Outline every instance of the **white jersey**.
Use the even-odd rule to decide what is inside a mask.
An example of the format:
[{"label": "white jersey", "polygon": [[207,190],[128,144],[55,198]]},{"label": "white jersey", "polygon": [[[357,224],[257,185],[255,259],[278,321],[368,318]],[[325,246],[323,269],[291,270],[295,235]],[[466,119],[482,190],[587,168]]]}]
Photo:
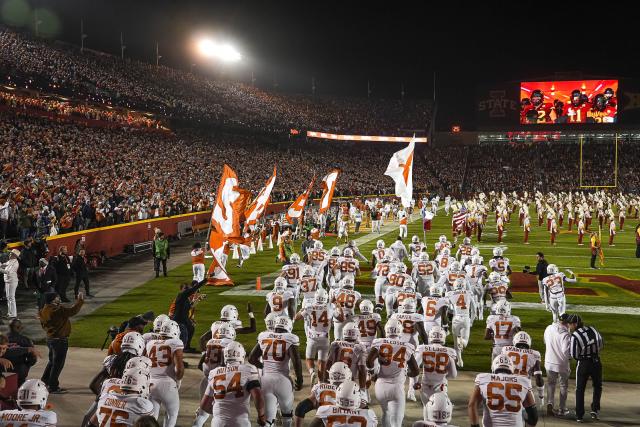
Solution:
[{"label": "white jersey", "polygon": [[440,317],[441,315],[441,308],[447,306],[448,306],[448,299],[443,297],[427,296],[422,299],[423,314],[426,322],[431,322],[435,323],[439,325],[441,321]]},{"label": "white jersey", "polygon": [[152,379],[167,378],[171,378],[175,380],[175,374],[174,356],[177,350],[181,351],[184,347],[183,342],[179,339],[170,338],[170,339],[150,341],[147,345],[146,350],[147,357],[151,360],[152,364],[150,371],[150,375]]},{"label": "white jersey", "polygon": [[99,426],[108,426],[112,425],[123,426],[133,426],[138,419],[144,416],[152,415],[154,408],[151,401],[138,395],[133,395],[110,393],[100,397],[96,411]]},{"label": "white jersey", "polygon": [[233,340],[226,338],[219,339],[217,338],[211,338],[206,344],[205,356],[203,364],[203,372],[205,376],[208,376],[210,372],[218,367],[223,365],[224,361],[223,353],[224,349],[227,345],[233,341]]},{"label": "white jersey", "polygon": [[435,251],[439,254],[443,249],[447,248],[451,248],[451,243],[447,241],[448,242],[438,242],[434,243],[434,247]]},{"label": "white jersey", "polygon": [[346,257],[342,256],[337,258],[337,267],[340,272],[340,278],[343,279],[349,276],[355,279],[355,275],[357,270],[359,270],[359,261],[352,257]]},{"label": "white jersey", "polygon": [[288,316],[288,301],[295,298],[293,293],[289,290],[285,290],[282,294],[272,291],[267,294],[266,300],[269,305],[271,312],[272,312],[279,316]]},{"label": "white jersey", "polygon": [[495,303],[500,300],[503,300],[507,298],[508,284],[503,281],[498,281],[494,282],[488,282],[486,286],[486,291],[490,294],[491,300]]},{"label": "white jersey", "polygon": [[333,363],[340,361],[346,364],[351,369],[353,378],[357,381],[359,368],[361,366],[365,366],[367,354],[367,350],[364,345],[358,342],[351,342],[344,340],[336,340],[330,345],[329,354],[333,356]]},{"label": "white jersey", "polygon": [[414,262],[412,272],[412,277],[415,279],[419,278],[425,280],[434,280],[434,274],[436,270],[436,266],[435,262],[431,261],[419,261],[415,263]]},{"label": "white jersey", "polygon": [[529,377],[533,376],[535,364],[538,362],[541,367],[541,357],[540,352],[532,349],[519,348],[511,345],[502,348],[502,354],[506,355],[511,358],[514,365],[514,374],[529,378]]},{"label": "white jersey", "polygon": [[313,249],[308,252],[308,259],[309,263],[314,269],[314,271],[319,272],[326,265],[328,257],[327,251],[320,249]]},{"label": "white jersey", "polygon": [[311,390],[311,394],[314,398],[317,403],[318,407],[326,406],[335,404],[337,386],[327,383],[316,383]]},{"label": "white jersey", "polygon": [[216,335],[219,328],[223,326],[230,326],[234,328],[234,329],[238,329],[242,328],[242,322],[239,320],[231,321],[220,320],[213,322],[211,328],[212,332],[212,336]]},{"label": "white jersey", "polygon": [[566,277],[564,273],[560,272],[548,276],[543,279],[542,282],[545,287],[549,292],[549,296],[552,298],[559,298],[565,295],[565,289],[564,284]]},{"label": "white jersey", "polygon": [[385,382],[400,383],[404,383],[406,377],[407,367],[409,361],[411,357],[415,352],[415,346],[410,343],[394,338],[376,338],[371,345],[378,350],[378,361],[380,365],[380,369],[378,375],[378,379]]},{"label": "white jersey", "polygon": [[381,322],[381,318],[380,314],[376,313],[370,314],[362,314],[354,316],[352,320],[358,327],[360,331],[360,335],[359,342],[369,347],[374,339],[376,338],[377,332],[377,325]]},{"label": "white jersey", "polygon": [[228,420],[232,420],[243,416],[248,417],[249,412],[250,390],[256,387],[260,387],[259,376],[257,368],[252,365],[243,363],[217,368],[212,371],[210,377],[210,381],[204,394],[214,398],[212,414],[214,419],[218,417]]},{"label": "white jersey", "polygon": [[406,281],[412,277],[405,273],[390,273],[387,277],[389,287],[387,287],[386,292],[388,294],[396,293],[402,290]]},{"label": "white jersey", "polygon": [[263,374],[274,373],[288,376],[290,371],[289,366],[290,355],[288,350],[293,346],[299,346],[299,337],[291,333],[278,333],[265,331],[260,333],[257,340],[262,351],[263,367]]},{"label": "white jersey", "polygon": [[438,255],[436,258],[436,262],[438,266],[438,271],[440,275],[444,275],[446,271],[450,268],[451,263],[456,260],[453,257],[449,256]]},{"label": "white jersey", "polygon": [[38,410],[26,409],[24,410],[17,409],[13,410],[8,410],[0,411],[0,427],[52,427],[57,425],[57,416],[55,412],[47,410]]},{"label": "white jersey", "polygon": [[288,285],[288,287],[292,288],[296,288],[299,284],[300,279],[301,275],[301,264],[287,264],[282,267],[282,276],[286,278]]},{"label": "white jersey", "polygon": [[315,299],[315,293],[319,286],[317,277],[313,276],[303,276],[300,282],[300,292],[306,304],[313,303]]},{"label": "white jersey", "polygon": [[116,377],[117,378],[108,378],[104,380],[101,386],[100,392],[97,397],[100,397],[109,393],[121,393],[120,384],[120,379]]},{"label": "white jersey", "polygon": [[380,262],[376,264],[373,275],[374,274],[375,277],[388,277],[389,272],[390,264],[386,262]]},{"label": "white jersey", "polygon": [[424,322],[424,315],[417,313],[394,313],[391,317],[391,319],[397,319],[403,326],[403,330],[400,339],[405,342],[410,342],[414,345],[418,345],[417,338],[417,329],[416,324]]},{"label": "white jersey", "polygon": [[383,259],[386,252],[384,248],[377,248],[373,250],[372,251],[372,257],[375,258],[376,264],[381,263]]},{"label": "white jersey", "polygon": [[358,301],[361,300],[361,295],[359,292],[349,289],[339,289],[330,291],[330,300],[335,306],[337,311],[338,306],[342,307],[342,310],[345,318],[345,322],[349,320],[355,313],[355,308]]},{"label": "white jersey", "polygon": [[400,241],[396,240],[395,242],[390,245],[390,248],[393,252],[395,256],[398,260],[403,261],[404,259],[407,255],[407,251],[405,245]]},{"label": "white jersey", "polygon": [[447,378],[454,378],[457,376],[456,361],[457,357],[454,349],[448,348],[439,344],[423,345],[418,346],[416,353],[416,361],[422,368],[422,377],[421,381],[423,385],[432,386],[439,385],[447,382]]},{"label": "white jersey", "polygon": [[484,401],[483,422],[483,426],[498,427],[523,427],[524,425],[522,413],[523,403],[531,389],[531,384],[529,379],[520,376],[508,374],[499,374],[483,373],[476,376],[475,383],[479,388]]},{"label": "white jersey", "polygon": [[467,245],[464,244],[460,245],[456,254],[457,257],[459,254],[459,261],[463,266],[466,262],[471,256],[471,252],[473,248],[473,246],[471,245]]},{"label": "white jersey", "polygon": [[411,259],[417,259],[425,246],[424,243],[420,242],[416,244],[413,243],[409,244],[409,254]]},{"label": "white jersey", "polygon": [[302,314],[306,326],[305,331],[307,338],[329,337],[330,330],[334,313],[333,307],[329,304],[312,304],[303,308]]},{"label": "white jersey", "polygon": [[324,425],[328,427],[375,427],[379,424],[377,418],[373,410],[369,409],[356,409],[354,410],[341,408],[333,405],[327,405],[319,408],[316,413],[316,418],[321,419]]},{"label": "white jersey", "polygon": [[396,298],[396,303],[400,306],[404,300],[409,299],[413,299],[418,307],[421,304],[422,296],[421,294],[415,291],[411,290],[411,288],[403,288],[395,294]]},{"label": "white jersey", "polygon": [[493,332],[495,345],[504,347],[512,344],[514,335],[521,326],[519,317],[512,315],[507,316],[491,315],[486,320],[487,329],[489,329]]},{"label": "white jersey", "polygon": [[143,333],[142,337],[144,341],[145,345],[145,349],[148,343],[153,340],[158,340],[162,339],[162,336],[158,333],[152,332],[148,332],[144,334]]},{"label": "white jersey", "polygon": [[489,266],[492,270],[497,272],[501,274],[502,275],[506,274],[509,267],[509,258],[499,257],[495,258],[493,258],[489,260]]},{"label": "white jersey", "polygon": [[487,271],[486,266],[482,265],[476,265],[472,264],[470,265],[466,265],[464,269],[467,277],[471,284],[481,286],[483,285],[483,278]]},{"label": "white jersey", "polygon": [[454,290],[446,293],[445,298],[449,301],[449,305],[453,308],[454,316],[463,317],[470,317],[470,311],[474,306],[474,296],[469,291],[465,290]]}]

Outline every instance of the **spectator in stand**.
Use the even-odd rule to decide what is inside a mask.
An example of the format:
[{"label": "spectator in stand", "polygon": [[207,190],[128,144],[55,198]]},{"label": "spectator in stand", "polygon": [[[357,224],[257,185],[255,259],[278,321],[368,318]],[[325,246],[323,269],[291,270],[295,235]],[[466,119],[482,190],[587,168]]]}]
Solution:
[{"label": "spectator in stand", "polygon": [[30,368],[36,364],[37,359],[41,357],[32,340],[26,336],[22,334],[23,326],[19,319],[13,319],[9,325],[9,332],[7,336],[9,345],[7,352],[5,357],[10,360],[13,366],[12,371],[18,375],[18,386],[22,385],[28,376]]},{"label": "spectator in stand", "polygon": [[68,286],[71,279],[71,261],[67,253],[67,246],[60,246],[58,255],[55,259],[55,266],[57,275],[56,290],[62,301],[66,303],[71,301],[66,296]]},{"label": "spectator in stand", "polygon": [[53,263],[49,263],[44,257],[39,260],[39,268],[36,274],[36,284],[38,295],[38,308],[39,310],[45,305],[45,294],[55,292],[57,285],[57,272]]},{"label": "spectator in stand", "polygon": [[155,277],[159,277],[160,265],[162,265],[162,268],[164,277],[167,277],[167,261],[170,257],[170,247],[169,242],[163,232],[159,232],[158,236],[153,242],[153,251],[154,263]]},{"label": "spectator in stand", "polygon": [[58,294],[54,292],[46,293],[44,307],[40,310],[39,315],[41,324],[47,335],[47,346],[49,350],[49,361],[42,375],[41,379],[47,386],[50,393],[56,394],[67,393],[66,389],[60,388],[59,383],[59,377],[64,367],[68,348],[68,338],[71,332],[71,325],[70,318],[79,312],[84,302],[84,297],[82,293],[79,293],[75,303],[70,307],[61,306],[61,300]]},{"label": "spectator in stand", "polygon": [[71,268],[75,275],[75,279],[74,294],[76,298],[78,294],[81,282],[84,284],[85,295],[87,298],[91,298],[94,296],[90,294],[90,286],[86,253],[85,249],[80,249],[77,254],[73,259],[71,264]]}]

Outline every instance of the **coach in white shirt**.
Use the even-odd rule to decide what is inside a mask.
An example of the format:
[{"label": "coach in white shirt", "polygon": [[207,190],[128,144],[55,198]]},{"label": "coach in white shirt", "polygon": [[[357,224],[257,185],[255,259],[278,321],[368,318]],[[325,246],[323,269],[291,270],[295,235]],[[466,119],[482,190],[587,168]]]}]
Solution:
[{"label": "coach in white shirt", "polygon": [[563,416],[568,414],[568,410],[566,404],[568,392],[568,381],[571,368],[570,365],[571,356],[570,351],[570,340],[571,336],[567,322],[567,314],[563,314],[560,318],[560,321],[552,324],[547,327],[544,333],[544,340],[546,349],[545,354],[544,363],[547,374],[547,415],[553,415],[553,408],[556,385],[559,381],[560,390],[559,395],[559,409],[555,414]]}]

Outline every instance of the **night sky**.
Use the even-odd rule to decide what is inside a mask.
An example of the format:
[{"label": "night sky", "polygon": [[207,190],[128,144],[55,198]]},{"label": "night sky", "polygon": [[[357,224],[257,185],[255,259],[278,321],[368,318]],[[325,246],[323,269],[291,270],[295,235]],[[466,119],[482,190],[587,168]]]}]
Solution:
[{"label": "night sky", "polygon": [[[554,72],[580,71],[587,75],[621,77],[638,75],[639,56],[634,53],[637,40],[634,12],[614,9],[614,3],[571,2],[574,7],[565,10],[562,2],[475,2],[470,6],[460,2],[418,2],[302,1],[250,1],[80,0],[2,0],[2,20],[14,26],[33,27],[33,18],[24,11],[40,10],[41,33],[79,45],[80,18],[84,18],[87,47],[118,54],[120,31],[124,32],[127,56],[155,62],[155,41],[159,43],[163,63],[184,68],[195,62],[199,72],[217,73],[248,82],[253,71],[259,86],[272,89],[275,78],[281,91],[310,93],[311,77],[315,76],[318,93],[367,96],[367,79],[371,82],[372,96],[399,98],[402,83],[408,98],[431,98],[433,94],[433,72],[437,74],[437,97],[445,106],[449,99],[471,98],[478,83],[511,80],[523,80],[552,76]],[[193,39],[204,34],[231,42],[239,48],[245,57],[240,65],[207,64],[193,52]],[[459,113],[465,117],[468,106],[464,105]],[[630,47],[632,55],[629,59],[624,53]]]}]

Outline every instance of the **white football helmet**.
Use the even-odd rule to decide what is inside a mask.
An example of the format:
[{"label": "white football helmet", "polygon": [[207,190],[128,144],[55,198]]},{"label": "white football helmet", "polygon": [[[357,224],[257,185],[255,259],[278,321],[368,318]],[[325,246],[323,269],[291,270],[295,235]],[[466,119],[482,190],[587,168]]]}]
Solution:
[{"label": "white football helmet", "polygon": [[439,237],[439,241],[440,243],[444,243],[448,240],[447,239],[445,235],[440,235]]},{"label": "white football helmet", "polygon": [[424,262],[429,261],[429,256],[427,252],[421,252],[419,256],[419,261]]},{"label": "white football helmet", "polygon": [[465,288],[465,286],[464,279],[460,278],[457,278],[454,282],[454,287],[453,285],[454,290],[459,291],[464,290]]},{"label": "white football helmet", "polygon": [[124,374],[119,382],[120,389],[124,391],[130,391],[142,395],[147,394],[149,389],[149,380],[146,376],[139,372],[133,371],[129,371]]},{"label": "white football helmet", "polygon": [[270,312],[265,318],[265,323],[267,330],[272,332],[275,331],[276,322],[276,318],[279,317],[276,313],[272,312]]},{"label": "white football helmet", "polygon": [[323,245],[322,241],[318,240],[314,242],[314,249],[322,250],[323,249]]},{"label": "white football helmet", "polygon": [[243,363],[246,355],[246,352],[243,346],[239,343],[235,341],[231,341],[223,350],[224,361],[226,365],[234,365]]},{"label": "white football helmet", "polygon": [[463,240],[463,244],[466,245],[470,245],[471,243],[471,239],[469,237],[465,237]]},{"label": "white football helmet", "polygon": [[401,335],[402,333],[403,328],[402,324],[398,319],[394,318],[390,318],[385,325],[385,336],[388,337],[397,337]]},{"label": "white football helmet", "polygon": [[180,329],[178,323],[172,320],[169,320],[164,323],[161,328],[160,333],[161,336],[168,338],[178,339],[180,336]]},{"label": "white football helmet", "polygon": [[439,392],[432,395],[426,405],[427,421],[438,423],[444,422],[448,423],[452,417],[453,405],[445,392]]},{"label": "white football helmet", "polygon": [[531,337],[530,336],[527,332],[523,331],[520,331],[514,335],[513,340],[513,345],[516,346],[519,344],[522,345],[526,345],[528,349],[529,348],[531,347],[532,341]]},{"label": "white football helmet", "polygon": [[344,380],[338,387],[336,391],[336,405],[341,408],[352,410],[356,410],[360,407],[361,399],[359,386],[354,381],[348,380]]},{"label": "white football helmet", "polygon": [[472,257],[477,256],[481,255],[480,254],[479,248],[475,247],[473,247],[470,254]]},{"label": "white football helmet", "polygon": [[403,291],[407,291],[414,292],[416,291],[416,285],[414,281],[412,279],[408,278],[404,281],[403,286]]},{"label": "white football helmet", "polygon": [[339,256],[340,254],[340,249],[337,247],[332,247],[330,251],[330,256]]},{"label": "white football helmet", "polygon": [[123,336],[121,347],[121,351],[131,353],[137,356],[141,356],[143,354],[145,347],[145,342],[141,335],[137,332],[130,332]]},{"label": "white football helmet", "polygon": [[441,326],[435,326],[432,327],[429,331],[428,336],[428,343],[431,344],[436,343],[440,344],[444,344],[446,340],[446,334],[444,330]]},{"label": "white football helmet", "polygon": [[314,296],[314,300],[315,304],[322,305],[324,305],[328,303],[329,298],[327,292],[322,288],[318,288],[315,293]]},{"label": "white football helmet", "polygon": [[305,265],[302,270],[302,276],[305,277],[313,277],[315,274],[314,268],[313,267],[309,265]]},{"label": "white football helmet", "polygon": [[500,247],[494,247],[493,250],[493,256],[498,257],[502,256],[503,254],[503,249]]},{"label": "white football helmet", "polygon": [[391,263],[389,267],[389,274],[397,274],[399,270],[399,267],[397,263]]},{"label": "white football helmet", "polygon": [[364,300],[363,299],[359,305],[360,312],[365,315],[372,314],[374,309],[374,307],[373,303],[369,300]]},{"label": "white football helmet", "polygon": [[226,338],[231,340],[235,340],[236,336],[236,332],[234,327],[231,324],[227,323],[217,329],[216,335],[217,335],[215,338],[221,339]]},{"label": "white football helmet", "polygon": [[443,249],[441,253],[443,257],[449,257],[450,255],[450,249],[447,247]]},{"label": "white football helmet", "polygon": [[275,321],[275,329],[282,329],[289,333],[291,332],[293,328],[293,324],[290,318],[285,316],[278,316]]},{"label": "white football helmet", "polygon": [[501,281],[501,277],[500,273],[494,271],[490,273],[488,278],[489,282],[496,282]]},{"label": "white football helmet", "polygon": [[293,264],[298,264],[300,261],[300,256],[296,253],[292,253],[290,257],[290,263]]},{"label": "white football helmet", "polygon": [[125,366],[125,370],[134,369],[139,369],[146,372],[149,372],[152,366],[152,361],[148,357],[144,356],[137,356],[128,360]]},{"label": "white football helmet", "polygon": [[473,265],[480,265],[481,263],[481,259],[480,257],[476,255],[471,258],[471,261]]},{"label": "white football helmet", "polygon": [[348,247],[344,249],[343,254],[344,257],[353,257],[353,250],[349,247]]},{"label": "white football helmet", "polygon": [[451,263],[450,270],[450,271],[455,272],[459,272],[461,269],[460,263],[458,261],[454,261]]},{"label": "white football helmet", "polygon": [[378,240],[376,243],[376,248],[379,249],[384,249],[385,247],[385,242],[382,240]]},{"label": "white football helmet", "polygon": [[344,325],[342,333],[344,341],[354,342],[358,341],[358,340],[360,336],[360,331],[358,327],[355,323],[351,322],[350,322],[345,325]]},{"label": "white football helmet", "polygon": [[331,367],[328,374],[330,384],[334,385],[338,385],[345,381],[352,379],[352,372],[350,368],[343,362],[334,362]]},{"label": "white football helmet", "polygon": [[492,373],[496,373],[497,370],[502,369],[508,370],[511,374],[514,370],[514,367],[511,358],[505,354],[501,354],[493,359],[491,367]]},{"label": "white football helmet", "polygon": [[225,305],[221,310],[221,320],[226,321],[236,321],[238,318],[238,312],[237,308],[233,305]]},{"label": "white football helmet", "polygon": [[416,308],[416,304],[413,298],[407,298],[402,301],[402,302],[398,308],[400,313],[404,314],[408,314],[415,313]]},{"label": "white football helmet", "polygon": [[440,286],[432,285],[431,287],[430,285],[429,292],[430,296],[434,296],[441,297],[442,295],[442,290]]},{"label": "white football helmet", "polygon": [[511,314],[511,310],[510,303],[506,299],[502,299],[497,302],[495,308],[495,312],[497,315],[508,316]]},{"label": "white football helmet", "polygon": [[407,268],[406,264],[402,263],[400,263],[398,264],[399,270],[399,272],[404,273],[406,273],[407,269]]},{"label": "white football helmet", "polygon": [[158,333],[159,333],[161,327],[164,322],[171,319],[165,314],[160,314],[154,319],[153,324],[153,332]]},{"label": "white football helmet", "polygon": [[281,295],[282,293],[283,295],[286,290],[288,285],[287,280],[283,277],[278,277],[274,282],[274,292],[275,292]]},{"label": "white football helmet", "polygon": [[387,263],[391,262],[392,258],[391,257],[389,254],[385,254],[383,257],[382,262],[386,262]]},{"label": "white football helmet", "polygon": [[547,272],[549,275],[556,274],[559,272],[557,265],[553,264],[549,264],[547,267]]},{"label": "white football helmet", "polygon": [[417,235],[413,235],[415,236],[412,236],[412,243],[416,244],[419,243],[419,237]]},{"label": "white football helmet", "polygon": [[341,284],[342,288],[347,289],[353,289],[355,284],[354,281],[353,277],[349,276],[348,276],[343,279],[342,278]]},{"label": "white football helmet", "polygon": [[26,405],[37,405],[40,409],[44,409],[46,406],[49,392],[44,382],[38,379],[28,379],[22,384],[18,390],[16,399],[17,405],[21,408]]}]

